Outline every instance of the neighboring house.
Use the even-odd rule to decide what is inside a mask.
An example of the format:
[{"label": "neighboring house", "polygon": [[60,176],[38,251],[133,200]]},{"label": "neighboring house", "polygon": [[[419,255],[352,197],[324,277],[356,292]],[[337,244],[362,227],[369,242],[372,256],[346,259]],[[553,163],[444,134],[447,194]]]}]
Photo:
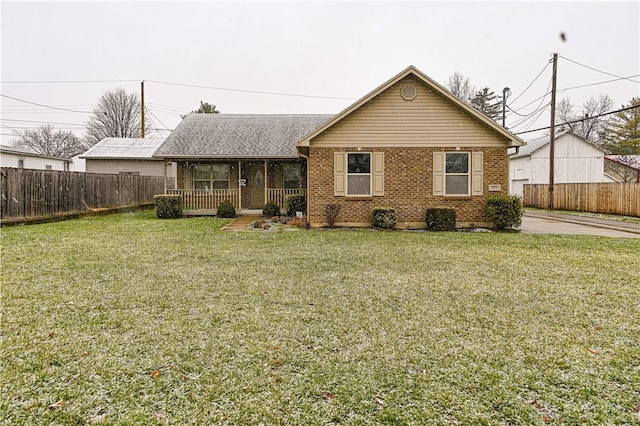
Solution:
[{"label": "neighboring house", "polygon": [[72,160],[66,158],[42,155],[34,152],[26,148],[4,145],[0,145],[0,167],[7,167],[31,169],[53,170],[64,171],[69,171]]},{"label": "neighboring house", "polygon": [[[283,207],[284,195],[291,193],[306,193],[308,201],[307,215],[312,227],[327,225],[326,208],[332,203],[340,206],[336,224],[340,226],[370,226],[372,209],[376,207],[396,208],[399,228],[421,228],[425,226],[426,209],[430,207],[448,207],[456,209],[458,225],[485,225],[491,222],[485,211],[487,196],[508,193],[508,148],[524,146],[523,141],[452,94],[442,86],[415,68],[410,66],[335,116],[308,116],[193,114],[188,115],[156,152],[155,157],[176,161],[178,165],[178,187],[187,208],[211,212],[221,200],[229,199],[240,209],[261,208],[266,201],[276,201]],[[209,202],[206,206],[194,204],[197,198]]]},{"label": "neighboring house", "polygon": [[[567,131],[556,134],[554,145],[554,184],[570,183],[615,182],[613,178],[605,173],[604,162],[605,152],[574,133]],[[526,145],[510,156],[509,169],[510,185],[510,194],[523,196],[523,184],[548,184],[550,171],[550,136],[546,135],[540,138],[528,141]]]},{"label": "neighboring house", "polygon": [[176,167],[174,163],[169,164],[152,156],[165,140],[164,138],[105,138],[78,157],[85,160],[85,171],[89,173],[118,174],[134,174],[144,176],[166,176],[168,188],[175,188]]},{"label": "neighboring house", "polygon": [[605,172],[610,176],[620,182],[640,182],[640,155],[607,155],[605,158]]}]

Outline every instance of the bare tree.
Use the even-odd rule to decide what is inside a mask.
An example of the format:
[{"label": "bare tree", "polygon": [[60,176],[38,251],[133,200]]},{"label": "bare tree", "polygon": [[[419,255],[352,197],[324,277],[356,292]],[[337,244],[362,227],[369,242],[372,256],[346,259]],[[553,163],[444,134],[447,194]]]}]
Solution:
[{"label": "bare tree", "polygon": [[65,131],[55,130],[51,124],[41,126],[36,129],[30,129],[18,134],[18,138],[14,143],[18,146],[28,148],[37,153],[48,156],[70,158],[86,149],[85,143],[71,131]]},{"label": "bare tree", "polygon": [[476,89],[471,83],[468,77],[466,77],[462,74],[456,71],[452,76],[450,76],[446,86],[449,91],[464,101],[469,103],[476,93]]},{"label": "bare tree", "polygon": [[[128,94],[123,88],[118,88],[113,91],[106,91],[100,98],[89,119],[85,136],[85,140],[88,146],[92,146],[103,139],[108,137],[125,138],[138,138],[142,136],[141,123],[141,103],[137,94],[133,93]],[[145,123],[145,134],[150,133],[151,129],[148,123]]]},{"label": "bare tree", "polygon": [[611,110],[614,104],[613,100],[606,94],[602,94],[596,97],[593,97],[583,104],[582,112],[576,112],[574,107],[571,103],[569,98],[565,98],[560,101],[556,108],[556,118],[558,122],[563,130],[568,130],[582,137],[586,140],[596,144],[600,144],[600,139],[603,132],[607,128],[608,117],[598,117],[602,114]]}]

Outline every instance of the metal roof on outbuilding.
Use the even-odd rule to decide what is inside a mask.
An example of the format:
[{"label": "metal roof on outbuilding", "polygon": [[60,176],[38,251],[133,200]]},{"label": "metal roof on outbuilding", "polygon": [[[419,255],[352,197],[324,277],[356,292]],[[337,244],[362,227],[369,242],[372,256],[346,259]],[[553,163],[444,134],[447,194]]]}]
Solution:
[{"label": "metal roof on outbuilding", "polygon": [[146,160],[154,160],[153,155],[166,139],[164,138],[105,138],[92,147],[84,153],[80,155],[80,158],[89,159],[123,159]]},{"label": "metal roof on outbuilding", "polygon": [[320,126],[334,116],[323,114],[213,114],[191,113],[185,117],[156,152],[153,157],[163,158],[297,158],[296,142]]}]

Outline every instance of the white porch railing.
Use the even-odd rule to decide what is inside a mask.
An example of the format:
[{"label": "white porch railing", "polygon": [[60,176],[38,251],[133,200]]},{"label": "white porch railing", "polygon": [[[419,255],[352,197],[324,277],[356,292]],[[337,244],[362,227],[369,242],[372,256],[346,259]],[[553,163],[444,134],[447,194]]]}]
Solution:
[{"label": "white porch railing", "polygon": [[286,197],[289,195],[306,195],[306,189],[267,189],[267,201],[272,201],[276,203],[282,210],[286,210]]},{"label": "white porch railing", "polygon": [[175,189],[173,190],[167,190],[167,193],[171,195],[182,195],[183,209],[186,211],[193,210],[208,211],[214,213],[222,202],[229,201],[237,210],[240,206],[239,202],[240,192],[238,189],[223,190],[215,190]]}]

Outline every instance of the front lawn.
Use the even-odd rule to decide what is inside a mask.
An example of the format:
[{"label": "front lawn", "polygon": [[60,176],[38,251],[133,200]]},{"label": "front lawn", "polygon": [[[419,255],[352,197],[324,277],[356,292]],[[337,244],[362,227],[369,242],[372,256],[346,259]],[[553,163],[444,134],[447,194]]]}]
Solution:
[{"label": "front lawn", "polygon": [[245,424],[249,425],[372,424],[632,424],[640,422],[640,240],[595,237],[482,233],[452,233],[357,231],[226,232],[218,229],[229,221],[207,218],[156,220],[152,211],[2,229],[2,363],[0,367],[0,424]]}]

